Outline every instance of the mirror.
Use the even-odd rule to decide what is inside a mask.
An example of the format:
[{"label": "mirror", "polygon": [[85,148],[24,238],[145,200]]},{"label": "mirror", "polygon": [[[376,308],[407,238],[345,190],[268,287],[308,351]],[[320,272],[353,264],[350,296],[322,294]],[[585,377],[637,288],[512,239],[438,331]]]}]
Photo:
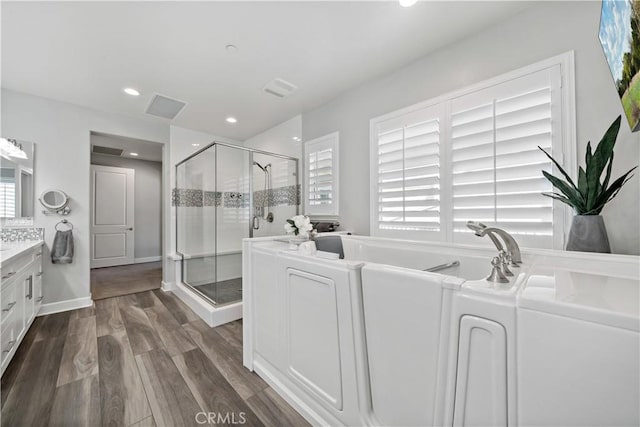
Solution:
[{"label": "mirror", "polygon": [[5,138],[0,138],[0,218],[11,218],[34,217],[34,157],[35,145],[31,142]]},{"label": "mirror", "polygon": [[67,194],[60,190],[54,190],[56,189],[44,191],[41,195],[39,201],[44,207],[53,212],[63,215],[70,213],[70,209],[68,205],[70,200]]}]

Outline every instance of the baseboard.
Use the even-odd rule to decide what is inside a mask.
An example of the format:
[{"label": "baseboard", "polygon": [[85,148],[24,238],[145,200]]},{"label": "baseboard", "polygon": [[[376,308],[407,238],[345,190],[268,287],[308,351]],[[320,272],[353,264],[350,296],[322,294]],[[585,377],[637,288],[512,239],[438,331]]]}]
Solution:
[{"label": "baseboard", "polygon": [[93,301],[90,296],[84,298],[79,298],[70,300],[66,300],[52,303],[42,304],[38,314],[40,316],[73,310],[93,306]]},{"label": "baseboard", "polygon": [[155,262],[160,261],[162,260],[162,256],[152,256],[154,257],[135,258],[134,260],[134,264],[145,263]]}]

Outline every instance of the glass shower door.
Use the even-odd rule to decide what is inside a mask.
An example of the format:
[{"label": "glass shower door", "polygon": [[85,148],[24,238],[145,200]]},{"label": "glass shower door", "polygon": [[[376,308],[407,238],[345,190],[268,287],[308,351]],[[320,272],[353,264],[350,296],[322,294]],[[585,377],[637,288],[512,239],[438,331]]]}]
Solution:
[{"label": "glass shower door", "polygon": [[220,143],[215,143],[176,166],[176,187],[174,191],[174,204],[176,208],[177,242],[177,251],[182,257],[182,282],[217,306],[242,301],[242,242],[243,238],[283,235],[285,220],[297,214],[300,198],[296,159]]},{"label": "glass shower door", "polygon": [[217,189],[222,201],[216,207],[216,223],[217,233],[216,248],[217,268],[216,272],[215,299],[216,304],[226,304],[242,300],[242,239],[250,236],[249,224],[250,220],[250,151],[223,145],[217,145],[216,173]]},{"label": "glass shower door", "polygon": [[176,207],[177,223],[177,252],[182,255],[182,282],[199,291],[215,302],[215,287],[217,272],[216,242],[217,238],[216,221],[216,206],[220,202],[216,187],[216,164],[215,160],[217,147],[214,145],[177,166],[176,171],[176,188],[174,192],[174,203]]}]

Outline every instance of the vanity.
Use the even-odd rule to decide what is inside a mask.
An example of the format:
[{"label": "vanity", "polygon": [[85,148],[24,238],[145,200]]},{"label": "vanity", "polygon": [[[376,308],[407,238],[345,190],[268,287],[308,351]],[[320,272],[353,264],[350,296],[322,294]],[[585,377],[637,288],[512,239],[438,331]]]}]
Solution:
[{"label": "vanity", "polygon": [[39,312],[43,302],[42,280],[43,276],[42,260],[44,244],[44,229],[33,227],[34,207],[34,161],[35,143],[0,137],[0,167],[3,190],[0,194],[0,250],[0,374],[3,374],[31,325]]},{"label": "vanity", "polygon": [[38,240],[9,243],[3,243],[0,252],[0,271],[2,276],[0,294],[1,315],[0,330],[0,358],[1,374],[4,372],[39,311],[43,301],[42,284],[42,267],[43,241]]}]

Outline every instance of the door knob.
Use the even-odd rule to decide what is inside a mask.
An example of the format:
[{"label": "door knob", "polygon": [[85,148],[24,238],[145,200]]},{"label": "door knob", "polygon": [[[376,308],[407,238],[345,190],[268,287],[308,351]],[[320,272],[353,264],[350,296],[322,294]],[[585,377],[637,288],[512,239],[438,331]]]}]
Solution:
[{"label": "door knob", "polygon": [[131,231],[133,231],[133,227],[128,227],[130,228],[126,228],[126,230]]}]

